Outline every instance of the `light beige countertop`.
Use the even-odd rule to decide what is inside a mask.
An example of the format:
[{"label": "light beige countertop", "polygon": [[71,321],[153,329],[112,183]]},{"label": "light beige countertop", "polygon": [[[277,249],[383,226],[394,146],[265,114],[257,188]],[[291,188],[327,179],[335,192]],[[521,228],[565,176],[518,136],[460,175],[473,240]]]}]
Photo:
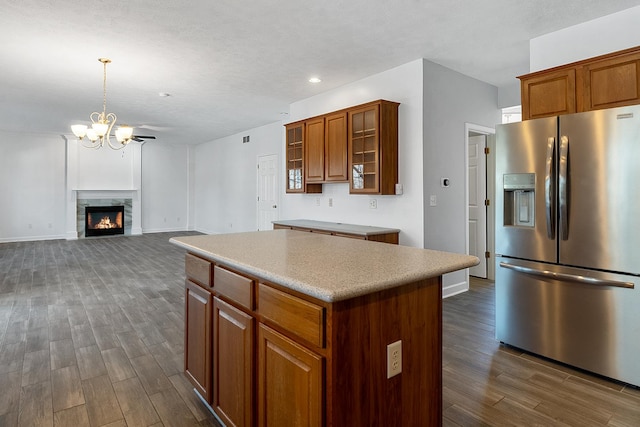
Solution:
[{"label": "light beige countertop", "polygon": [[283,220],[273,221],[273,224],[275,224],[292,227],[310,228],[332,232],[366,236],[383,234],[396,233],[401,231],[400,229],[351,224],[300,219],[296,220]]},{"label": "light beige countertop", "polygon": [[343,238],[284,229],[277,230],[227,234],[175,237],[169,241],[190,252],[220,263],[238,271],[300,292],[326,302],[335,302],[463,269],[478,264],[478,258],[473,256],[353,239]]}]

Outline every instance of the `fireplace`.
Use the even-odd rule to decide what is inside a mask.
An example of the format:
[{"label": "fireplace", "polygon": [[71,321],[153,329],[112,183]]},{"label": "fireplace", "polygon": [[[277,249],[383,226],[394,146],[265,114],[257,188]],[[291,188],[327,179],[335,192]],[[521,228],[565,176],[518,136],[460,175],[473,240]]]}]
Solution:
[{"label": "fireplace", "polygon": [[102,236],[124,234],[124,206],[85,206],[85,237],[96,236]]}]

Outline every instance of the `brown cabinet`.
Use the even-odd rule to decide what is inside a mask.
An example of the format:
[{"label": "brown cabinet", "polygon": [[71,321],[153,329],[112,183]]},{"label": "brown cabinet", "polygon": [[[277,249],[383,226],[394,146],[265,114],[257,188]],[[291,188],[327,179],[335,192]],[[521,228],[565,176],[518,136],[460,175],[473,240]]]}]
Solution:
[{"label": "brown cabinet", "polygon": [[264,427],[271,426],[300,426],[319,427],[323,425],[322,420],[322,357],[310,351],[294,341],[264,325],[260,323],[258,335],[259,344],[258,357],[258,426]]},{"label": "brown cabinet", "polygon": [[379,194],[395,194],[395,185],[398,180],[398,144],[397,135],[398,129],[397,112],[399,104],[387,101],[378,101],[348,111],[348,142],[350,159],[349,166],[350,193]]},{"label": "brown cabinet", "polygon": [[325,181],[330,182],[345,182],[348,180],[347,167],[348,160],[347,155],[347,116],[345,112],[340,112],[326,116],[325,121],[326,128],[325,135],[325,154],[324,169]]},{"label": "brown cabinet", "polygon": [[321,193],[322,189],[321,184],[306,184],[305,179],[305,122],[299,122],[286,125],[286,193]]},{"label": "brown cabinet", "polygon": [[[227,426],[255,426],[276,427],[288,425],[321,426],[408,425],[439,426],[442,420],[442,309],[441,276],[330,303],[273,283],[266,283],[234,271],[215,261],[208,261],[191,254],[187,263],[187,277],[191,276],[208,264],[213,280],[210,287],[186,280],[186,312],[185,373],[213,410]],[[402,341],[402,373],[391,378],[387,377],[387,345]]]},{"label": "brown cabinet", "polygon": [[324,168],[325,140],[324,126],[325,124],[324,117],[314,119],[305,121],[306,134],[305,155],[305,174],[306,182],[320,182],[324,181],[324,176],[325,172]]},{"label": "brown cabinet", "polygon": [[640,103],[640,46],[545,70],[532,73],[518,77],[521,81],[522,116],[523,120],[636,104]]},{"label": "brown cabinet", "polygon": [[206,289],[188,280],[185,283],[185,367],[185,373],[198,392],[210,404],[212,400],[212,360],[211,356],[212,340],[211,320],[212,310],[212,293]]},{"label": "brown cabinet", "polygon": [[213,372],[214,376],[213,399],[212,407],[227,427],[236,426],[244,426],[248,427],[253,425],[254,389],[254,377],[253,373],[254,359],[254,318],[235,307],[215,297],[213,304]]},{"label": "brown cabinet", "polygon": [[347,181],[347,145],[346,112],[338,113],[306,120],[305,160],[306,182],[308,183],[319,182],[317,183]]},{"label": "brown cabinet", "polygon": [[380,100],[286,125],[287,193],[322,193],[322,183],[335,182],[351,182],[351,193],[382,194],[395,194],[395,186],[398,176],[398,124],[397,115],[398,103]]}]

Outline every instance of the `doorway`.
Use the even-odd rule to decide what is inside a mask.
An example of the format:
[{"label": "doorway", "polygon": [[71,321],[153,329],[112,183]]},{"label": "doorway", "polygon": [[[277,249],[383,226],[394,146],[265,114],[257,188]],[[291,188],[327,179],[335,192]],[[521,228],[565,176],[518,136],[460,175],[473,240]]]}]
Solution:
[{"label": "doorway", "polygon": [[468,254],[476,256],[480,259],[480,264],[469,269],[469,275],[471,276],[493,280],[495,267],[493,263],[494,243],[493,223],[494,219],[494,178],[492,154],[495,146],[495,129],[467,123],[465,129],[467,176],[467,233],[466,241]]},{"label": "doorway", "polygon": [[257,218],[258,230],[269,230],[273,229],[272,221],[279,220],[278,199],[278,157],[275,153],[271,155],[258,156],[257,165],[257,187],[258,191],[257,200]]}]

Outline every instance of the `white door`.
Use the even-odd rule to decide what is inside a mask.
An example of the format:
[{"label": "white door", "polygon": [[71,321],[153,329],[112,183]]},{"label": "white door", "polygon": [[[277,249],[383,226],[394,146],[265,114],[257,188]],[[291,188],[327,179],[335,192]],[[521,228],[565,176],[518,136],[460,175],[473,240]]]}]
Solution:
[{"label": "white door", "polygon": [[485,155],[486,139],[486,135],[477,135],[473,136],[469,135],[468,139],[469,143],[468,151],[469,203],[468,207],[469,213],[469,254],[476,256],[480,259],[480,263],[469,270],[470,275],[483,278],[487,278],[487,261],[484,254],[487,250],[487,208],[484,201],[487,199],[486,188],[486,160]]},{"label": "white door", "polygon": [[278,156],[274,154],[275,155],[258,156],[258,193],[257,200],[258,230],[269,230],[273,229],[272,221],[279,219],[278,212]]}]

